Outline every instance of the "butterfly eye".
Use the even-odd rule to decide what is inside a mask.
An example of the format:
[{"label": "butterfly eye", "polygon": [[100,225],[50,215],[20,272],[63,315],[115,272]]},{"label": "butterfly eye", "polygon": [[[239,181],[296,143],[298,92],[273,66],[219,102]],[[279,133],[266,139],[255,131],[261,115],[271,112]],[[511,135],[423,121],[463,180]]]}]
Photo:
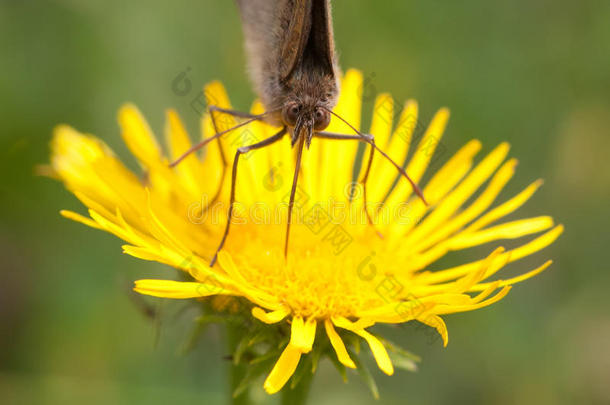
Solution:
[{"label": "butterfly eye", "polygon": [[291,126],[295,125],[298,118],[299,113],[301,109],[298,103],[293,102],[286,105],[282,112],[282,117],[285,124]]},{"label": "butterfly eye", "polygon": [[314,120],[315,122],[314,126],[315,130],[319,131],[323,130],[327,128],[330,122],[330,113],[327,111],[321,108],[316,108],[314,114]]}]

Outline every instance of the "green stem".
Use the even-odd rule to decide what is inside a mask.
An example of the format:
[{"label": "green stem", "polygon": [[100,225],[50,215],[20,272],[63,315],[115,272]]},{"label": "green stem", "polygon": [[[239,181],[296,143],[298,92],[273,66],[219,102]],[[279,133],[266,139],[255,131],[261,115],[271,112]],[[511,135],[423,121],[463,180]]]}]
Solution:
[{"label": "green stem", "polygon": [[292,389],[290,387],[290,380],[286,385],[280,392],[282,405],[305,405],[307,402],[308,396],[311,386],[313,379],[313,373],[309,372],[305,372],[303,376],[297,386]]},{"label": "green stem", "polygon": [[[237,397],[233,397],[233,393],[244,377],[246,372],[246,367],[242,364],[236,364],[230,359],[229,368],[229,390],[228,397],[229,399],[228,403],[232,405],[251,405],[252,403],[248,388]],[[229,354],[233,354],[240,339],[243,331],[227,322],[227,337]]]}]

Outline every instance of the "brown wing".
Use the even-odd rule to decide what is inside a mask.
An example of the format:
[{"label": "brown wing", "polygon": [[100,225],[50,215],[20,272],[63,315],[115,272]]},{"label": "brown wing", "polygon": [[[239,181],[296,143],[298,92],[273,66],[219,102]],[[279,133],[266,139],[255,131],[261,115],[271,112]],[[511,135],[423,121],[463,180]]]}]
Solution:
[{"label": "brown wing", "polygon": [[287,10],[283,10],[285,19],[282,28],[284,32],[283,39],[280,50],[280,80],[284,81],[288,79],[301,59],[310,34],[312,17],[312,0],[293,0],[293,3],[287,2]]},{"label": "brown wing", "polygon": [[316,57],[333,76],[336,76],[335,68],[336,64],[335,48],[334,43],[334,37],[330,5],[330,0],[314,0],[312,10],[312,29],[310,34],[312,47]]},{"label": "brown wing", "polygon": [[287,21],[283,24],[284,34],[280,54],[280,81],[288,80],[295,69],[304,59],[313,58],[317,64],[321,64],[330,74],[334,74],[334,41],[330,11],[330,0],[293,0]]}]

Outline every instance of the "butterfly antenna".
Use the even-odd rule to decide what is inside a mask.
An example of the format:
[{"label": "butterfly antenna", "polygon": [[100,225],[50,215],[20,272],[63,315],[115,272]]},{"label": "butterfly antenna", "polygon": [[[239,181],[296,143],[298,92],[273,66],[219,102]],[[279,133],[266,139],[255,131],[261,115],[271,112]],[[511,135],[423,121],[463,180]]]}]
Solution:
[{"label": "butterfly antenna", "polygon": [[376,150],[386,159],[408,180],[412,187],[416,195],[421,199],[423,203],[427,206],[429,205],[424,197],[423,193],[419,187],[410,177],[402,167],[397,164],[397,163],[375,144],[373,139],[370,135],[366,135],[357,129],[346,120],[328,108],[322,107],[322,108],[342,121],[347,125],[357,134],[364,139],[364,141],[368,143]]}]

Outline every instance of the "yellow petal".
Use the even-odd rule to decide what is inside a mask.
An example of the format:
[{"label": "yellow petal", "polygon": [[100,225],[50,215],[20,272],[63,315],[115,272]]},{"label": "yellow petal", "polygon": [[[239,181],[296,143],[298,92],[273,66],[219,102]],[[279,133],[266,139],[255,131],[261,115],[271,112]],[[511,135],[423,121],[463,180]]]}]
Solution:
[{"label": "yellow petal", "polygon": [[474,297],[473,297],[471,302],[472,304],[476,304],[481,302],[491,295],[494,291],[496,291],[499,285],[499,281],[493,281],[495,282],[486,283],[489,285],[485,289]]},{"label": "yellow petal", "polygon": [[149,248],[144,248],[128,245],[123,245],[122,247],[124,253],[143,260],[164,262],[164,258],[156,252],[152,252]]},{"label": "yellow petal", "polygon": [[[169,109],[166,114],[165,134],[169,148],[172,162],[177,159],[191,147],[191,142],[184,126],[175,110]],[[180,162],[174,169],[179,175],[180,180],[184,183],[185,188],[195,197],[201,196],[202,191],[200,183],[202,175],[200,163],[198,159],[197,153],[192,153]]]},{"label": "yellow petal", "polygon": [[311,351],[315,336],[316,326],[316,320],[310,319],[305,322],[301,316],[295,316],[292,321],[290,345],[298,349],[303,353],[307,353]]},{"label": "yellow petal", "polygon": [[266,379],[264,383],[264,389],[269,394],[273,394],[281,390],[288,380],[294,373],[298,365],[302,353],[299,349],[292,346],[289,343],[282,353],[280,357],[274,366],[271,372]]},{"label": "yellow petal", "polygon": [[407,167],[407,172],[415,182],[419,182],[436,150],[437,147],[440,142],[445,130],[450,114],[449,110],[446,108],[441,108],[434,116],[422,138],[414,155]]},{"label": "yellow petal", "polygon": [[[384,150],[393,161],[402,166],[406,158],[414,130],[419,126],[418,117],[418,105],[416,101],[408,99],[400,115],[396,129],[392,135],[387,146]],[[399,174],[394,166],[380,155],[376,152],[373,162],[373,169],[369,177],[368,191],[371,202],[378,202],[382,201],[388,192],[390,187]]]},{"label": "yellow petal", "polygon": [[303,343],[304,343],[305,353],[311,351],[315,338],[317,325],[317,321],[313,318],[309,318],[305,323],[305,327]]},{"label": "yellow petal", "polygon": [[[204,157],[201,163],[201,171],[205,177],[205,181],[202,185],[203,189],[202,194],[210,200],[215,197],[219,188],[224,186],[226,190],[226,194],[220,194],[224,198],[228,195],[230,183],[227,181],[231,171],[227,168],[229,156],[222,148],[220,139],[207,144],[204,151]],[[209,114],[204,114],[201,118],[200,122],[201,132],[201,138],[195,140],[197,141],[209,138],[216,133],[212,124],[211,118]]]},{"label": "yellow petal", "polygon": [[218,262],[222,268],[222,269],[226,271],[231,278],[240,283],[247,284],[247,282],[239,271],[237,267],[234,263],[231,256],[228,252],[224,251],[220,251],[218,254]]},{"label": "yellow petal", "polygon": [[284,308],[269,312],[264,311],[261,307],[254,307],[251,312],[254,317],[267,324],[272,324],[277,323],[283,320],[290,312],[288,309]]},{"label": "yellow petal", "polygon": [[372,352],[378,366],[385,374],[390,375],[394,374],[394,368],[391,361],[389,356],[385,348],[381,342],[373,335],[363,329],[352,331],[364,338],[367,342]]},{"label": "yellow petal", "polygon": [[119,111],[118,119],[122,130],[121,134],[130,151],[134,154],[143,165],[148,166],[153,166],[159,164],[161,159],[161,155],[160,148],[148,124],[138,109],[133,104],[125,104]]},{"label": "yellow petal", "polygon": [[552,227],[554,223],[552,218],[547,216],[531,218],[509,222],[480,231],[468,234],[461,234],[451,239],[449,244],[452,250],[463,249],[501,239],[514,239],[545,230]]},{"label": "yellow petal", "polygon": [[479,187],[479,186],[489,178],[504,159],[508,152],[510,146],[506,143],[502,143],[477,165],[477,167],[462,181],[458,187],[443,199],[440,203],[430,214],[426,219],[409,234],[404,242],[406,244],[413,244],[419,241],[443,224]]},{"label": "yellow petal", "polygon": [[328,318],[325,322],[325,327],[327,335],[328,336],[332,346],[334,349],[338,359],[341,363],[347,367],[352,368],[356,368],[356,365],[350,357],[346,349],[344,342],[336,331],[331,321]]},{"label": "yellow petal", "polygon": [[[325,174],[324,181],[320,182],[320,192],[318,197],[324,201],[334,198],[341,200],[346,200],[344,191],[346,183],[345,179],[351,179],[354,160],[359,144],[358,140],[323,140],[324,146],[322,150],[323,159],[319,160],[320,172]],[[361,117],[360,111],[361,107],[362,73],[354,69],[348,69],[341,81],[341,91],[334,112],[351,124],[354,128],[359,129]],[[344,134],[356,134],[353,130],[341,120],[333,116],[326,131]],[[334,174],[328,177],[330,173]]]},{"label": "yellow petal", "polygon": [[444,347],[446,347],[448,343],[448,333],[446,325],[442,318],[436,315],[428,315],[417,319],[418,321],[423,323],[431,327],[435,328],[442,338]]},{"label": "yellow petal", "polygon": [[432,302],[421,302],[417,297],[412,297],[404,301],[396,302],[386,305],[358,312],[357,315],[370,318],[380,323],[403,323],[414,319],[424,312],[433,308],[436,304]]},{"label": "yellow petal", "polygon": [[[169,146],[169,156],[174,160],[178,158],[191,147],[191,142],[184,126],[177,112],[173,109],[168,109],[166,112],[166,122],[165,133],[167,145]],[[197,160],[197,154],[192,154],[185,158],[180,165],[188,161],[192,162]]]},{"label": "yellow petal", "polygon": [[498,247],[489,255],[484,259],[478,262],[476,267],[471,265],[470,271],[454,281],[438,284],[426,284],[434,277],[435,273],[431,273],[421,274],[417,279],[412,290],[412,294],[416,294],[419,296],[427,296],[432,294],[447,293],[462,293],[468,291],[469,288],[483,279],[485,279],[487,274],[493,274],[506,265],[510,257],[509,255],[501,256],[505,251],[505,247]]},{"label": "yellow petal", "polygon": [[489,211],[474,222],[465,229],[464,232],[470,232],[475,231],[513,212],[524,204],[537,190],[543,184],[543,180],[537,180],[517,195],[499,206]]},{"label": "yellow petal", "polygon": [[[533,240],[519,247],[502,254],[498,259],[499,262],[503,258],[509,257],[508,264],[545,248],[555,241],[563,231],[563,225],[559,225],[549,231]],[[454,279],[476,270],[479,269],[483,260],[479,260],[473,262],[447,269],[433,272],[425,275],[425,281],[429,283],[436,283]],[[488,272],[485,276],[490,277],[494,272]]]},{"label": "yellow petal", "polygon": [[535,269],[516,277],[511,278],[504,280],[499,280],[494,283],[480,283],[476,285],[469,289],[469,291],[483,291],[490,287],[491,285],[495,285],[495,288],[502,287],[515,284],[535,276],[543,271],[551,265],[553,261],[549,259],[547,262]]},{"label": "yellow petal", "polygon": [[178,299],[202,297],[207,296],[221,294],[229,294],[230,292],[219,285],[215,285],[193,282],[181,282],[169,280],[143,279],[135,282],[134,291],[143,294],[159,297],[174,298]]},{"label": "yellow petal", "polygon": [[349,330],[365,339],[367,342],[372,352],[378,366],[382,371],[388,375],[393,375],[394,369],[388,354],[382,343],[373,335],[362,328],[358,328],[355,324],[343,317],[337,317],[332,319],[332,322],[337,326]]},{"label": "yellow petal", "polygon": [[406,212],[404,216],[401,214],[397,221],[389,226],[389,232],[393,238],[389,238],[388,244],[393,248],[403,242],[402,236],[406,234],[419,223],[427,211],[431,209],[460,182],[472,166],[472,160],[481,148],[481,143],[476,140],[472,140],[465,145],[448,161],[443,166],[432,178],[423,191],[426,199],[430,206],[426,206],[419,198],[413,198],[407,203],[402,200],[389,198],[385,208],[391,212],[395,212],[402,213],[401,208],[406,208]]},{"label": "yellow petal", "polygon": [[[450,115],[448,109],[442,107],[435,115],[430,123],[417,147],[414,155],[407,166],[406,170],[411,179],[418,185],[429,164],[442,137]],[[387,204],[391,206],[406,200],[412,194],[413,189],[409,182],[401,180],[397,185],[388,198]]]},{"label": "yellow petal", "polygon": [[507,295],[511,288],[510,286],[506,286],[491,298],[476,304],[469,305],[447,306],[439,306],[434,309],[434,313],[440,315],[453,313],[470,311],[482,308],[493,304],[497,302],[503,298]]},{"label": "yellow petal", "polygon": [[[388,93],[383,93],[376,96],[373,111],[372,124],[371,122],[370,133],[374,135],[376,144],[381,148],[386,149],[389,143],[392,129],[392,125],[394,113],[394,104],[392,96]],[[374,173],[372,169],[370,173]]]},{"label": "yellow petal", "polygon": [[97,223],[89,218],[83,216],[77,213],[67,210],[61,210],[60,213],[64,217],[83,224],[96,229],[103,229]]},{"label": "yellow petal", "polygon": [[[270,165],[270,161],[274,160],[277,155],[271,155],[271,147],[268,146],[247,154],[247,163],[243,168],[247,173],[247,177],[252,183],[249,188],[248,194],[241,196],[239,200],[252,204],[256,204],[262,201],[268,202],[273,194],[267,187],[260,187],[259,184],[265,184],[263,180],[268,173],[270,168],[278,162],[274,162]],[[255,121],[243,128],[241,135],[244,142],[250,144],[261,141],[277,133],[280,130],[260,121]],[[250,112],[255,115],[264,113],[264,106],[257,100],[252,106]],[[301,183],[303,188],[305,183]]]},{"label": "yellow petal", "polygon": [[[213,81],[204,86],[204,95],[207,106],[214,106],[226,109],[232,109],[226,90],[220,81]],[[218,132],[226,131],[236,125],[235,119],[232,115],[216,111],[214,116]]]},{"label": "yellow petal", "polygon": [[528,243],[509,252],[511,257],[510,262],[515,261],[532,254],[547,247],[552,243],[560,236],[564,229],[563,225],[558,225],[549,231],[540,236]]},{"label": "yellow petal", "polygon": [[[381,149],[390,153],[392,149],[388,147],[390,141],[394,112],[394,101],[390,94],[386,93],[382,93],[377,96],[374,104],[372,121],[370,129],[370,133],[374,136],[375,142]],[[381,164],[382,157],[378,155],[372,162],[369,174],[370,181],[367,182],[367,197],[372,202],[380,202],[385,196],[387,187],[380,186],[378,181],[374,181],[371,179],[378,179],[383,175],[379,173],[386,164]],[[364,176],[367,166],[367,162],[364,158],[361,167],[360,172],[357,178],[360,179]],[[367,145],[367,150],[371,147]]]},{"label": "yellow petal", "polygon": [[517,162],[514,158],[507,162],[497,171],[484,191],[477,197],[473,203],[451,219],[447,221],[434,232],[415,245],[412,250],[418,251],[422,251],[446,238],[452,234],[479,215],[492,204],[495,199],[513,175]]}]

